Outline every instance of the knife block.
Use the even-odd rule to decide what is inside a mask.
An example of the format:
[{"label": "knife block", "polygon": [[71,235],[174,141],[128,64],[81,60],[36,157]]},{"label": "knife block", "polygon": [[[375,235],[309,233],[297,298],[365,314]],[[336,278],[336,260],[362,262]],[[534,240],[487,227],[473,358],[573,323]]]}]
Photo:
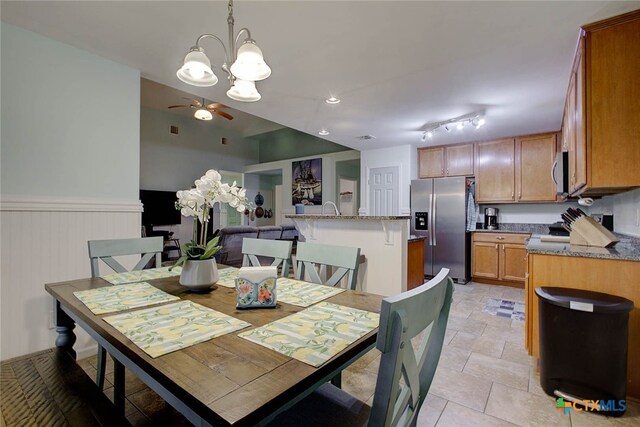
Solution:
[{"label": "knife block", "polygon": [[590,217],[586,216],[581,216],[572,223],[570,237],[570,244],[575,245],[603,247],[601,248],[608,247],[615,245],[619,240],[615,235]]}]

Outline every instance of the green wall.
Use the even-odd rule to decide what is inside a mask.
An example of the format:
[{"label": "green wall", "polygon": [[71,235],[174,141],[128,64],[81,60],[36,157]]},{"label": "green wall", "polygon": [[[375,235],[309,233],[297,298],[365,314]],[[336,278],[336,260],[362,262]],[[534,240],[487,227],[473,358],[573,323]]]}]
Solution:
[{"label": "green wall", "polygon": [[252,136],[251,139],[259,141],[259,163],[265,163],[280,160],[318,155],[349,150],[349,148],[290,128],[287,128]]}]

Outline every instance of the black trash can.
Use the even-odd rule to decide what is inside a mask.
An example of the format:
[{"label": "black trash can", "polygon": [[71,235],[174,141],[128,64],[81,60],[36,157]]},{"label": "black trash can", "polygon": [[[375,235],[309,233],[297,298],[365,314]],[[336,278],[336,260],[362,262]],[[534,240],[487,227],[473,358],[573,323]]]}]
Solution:
[{"label": "black trash can", "polygon": [[599,401],[599,410],[595,412],[611,416],[622,416],[626,408],[627,360],[628,342],[628,325],[629,313],[633,308],[633,302],[624,298],[602,293],[573,289],[550,287],[539,287],[534,290],[539,299],[540,382],[544,391],[551,396],[562,397],[566,400]]}]

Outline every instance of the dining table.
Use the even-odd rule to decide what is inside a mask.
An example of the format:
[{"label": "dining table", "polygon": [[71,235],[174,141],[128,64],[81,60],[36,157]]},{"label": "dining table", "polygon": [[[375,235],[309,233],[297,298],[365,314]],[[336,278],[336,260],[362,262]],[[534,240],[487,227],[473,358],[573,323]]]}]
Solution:
[{"label": "dining table", "polygon": [[[77,324],[114,358],[114,403],[118,411],[124,412],[124,368],[129,370],[195,425],[235,426],[264,425],[327,382],[340,377],[340,373],[375,346],[378,328],[374,328],[317,367],[238,336],[243,332],[264,326],[302,311],[305,307],[278,301],[274,308],[236,309],[236,289],[214,285],[211,291],[204,293],[192,292],[179,284],[179,276],[146,280],[151,286],[183,301],[189,301],[248,323],[248,327],[158,356],[152,357],[105,319],[111,314],[96,314],[73,293],[113,286],[107,280],[97,277],[46,284],[45,289],[56,301],[56,345],[75,358],[74,344],[76,340],[74,329]],[[379,314],[383,296],[355,290],[346,290],[326,298],[323,302]],[[222,273],[226,266],[217,265]],[[123,313],[136,311],[132,309]]]}]

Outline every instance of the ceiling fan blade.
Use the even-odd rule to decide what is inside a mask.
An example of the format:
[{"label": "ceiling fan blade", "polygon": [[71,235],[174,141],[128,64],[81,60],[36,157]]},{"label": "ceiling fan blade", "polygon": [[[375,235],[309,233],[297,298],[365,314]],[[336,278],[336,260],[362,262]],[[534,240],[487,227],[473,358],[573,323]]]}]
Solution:
[{"label": "ceiling fan blade", "polygon": [[183,99],[186,99],[190,101],[193,108],[197,108],[202,106],[202,102],[196,99],[192,98],[183,97]]},{"label": "ceiling fan blade", "polygon": [[233,116],[225,112],[216,110],[209,110],[211,113],[216,114],[225,118],[229,120],[233,120]]},{"label": "ceiling fan blade", "polygon": [[225,108],[229,108],[229,107],[221,103],[212,103],[207,105],[207,109],[211,110],[212,109]]},{"label": "ceiling fan blade", "polygon": [[191,105],[187,105],[184,104],[180,105],[173,105],[166,108],[180,108],[184,107],[188,108],[192,106]]}]

